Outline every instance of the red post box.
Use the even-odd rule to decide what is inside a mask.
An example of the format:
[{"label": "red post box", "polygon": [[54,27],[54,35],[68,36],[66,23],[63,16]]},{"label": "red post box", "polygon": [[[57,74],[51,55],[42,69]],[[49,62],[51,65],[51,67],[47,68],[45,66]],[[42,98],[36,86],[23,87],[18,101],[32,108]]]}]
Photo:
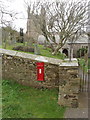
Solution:
[{"label": "red post box", "polygon": [[37,65],[37,81],[44,81],[44,62],[38,62]]}]

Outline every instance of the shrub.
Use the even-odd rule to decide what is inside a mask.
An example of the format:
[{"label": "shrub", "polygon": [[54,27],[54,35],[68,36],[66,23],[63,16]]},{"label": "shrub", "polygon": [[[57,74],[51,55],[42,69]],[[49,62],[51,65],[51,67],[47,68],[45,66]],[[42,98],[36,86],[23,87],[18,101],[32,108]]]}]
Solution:
[{"label": "shrub", "polygon": [[77,57],[79,57],[83,56],[87,53],[87,49],[85,48],[80,48],[77,52]]},{"label": "shrub", "polygon": [[34,52],[34,48],[29,47],[25,46],[16,46],[18,47],[14,47],[13,50],[15,50],[27,52]]}]

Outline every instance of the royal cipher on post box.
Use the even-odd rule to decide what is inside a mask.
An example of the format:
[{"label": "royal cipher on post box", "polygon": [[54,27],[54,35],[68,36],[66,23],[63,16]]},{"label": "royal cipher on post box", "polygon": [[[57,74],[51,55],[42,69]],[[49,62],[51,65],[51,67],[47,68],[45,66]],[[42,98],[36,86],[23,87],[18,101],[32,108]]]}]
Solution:
[{"label": "royal cipher on post box", "polygon": [[37,67],[37,81],[44,81],[44,62],[40,62],[36,63]]}]

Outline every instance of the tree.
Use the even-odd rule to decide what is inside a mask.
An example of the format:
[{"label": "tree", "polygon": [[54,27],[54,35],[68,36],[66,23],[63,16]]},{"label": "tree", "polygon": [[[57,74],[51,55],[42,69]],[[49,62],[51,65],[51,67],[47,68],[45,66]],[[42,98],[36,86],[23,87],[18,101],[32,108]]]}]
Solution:
[{"label": "tree", "polygon": [[[2,41],[4,39],[5,45],[4,47],[5,49],[8,41],[7,39],[10,34],[10,38],[12,38],[12,29],[16,28],[14,27],[16,26],[12,27],[13,22],[16,18],[16,15],[19,14],[12,10],[9,10],[7,6],[5,4],[6,1],[8,4],[9,1],[8,0],[4,1],[0,0],[0,26],[2,30],[2,35],[3,33],[2,37]],[[4,34],[3,32],[4,30]],[[11,1],[10,0],[10,2],[11,2]],[[14,33],[14,32],[13,31],[13,33]],[[3,37],[4,37],[4,38],[3,38]]]},{"label": "tree", "polygon": [[[64,2],[58,2],[57,1],[50,3],[51,2],[46,2],[40,3],[42,2],[37,2],[34,6],[32,4],[28,4],[28,6],[32,6],[34,7],[31,7],[35,9],[31,9],[33,14],[39,16],[39,19],[35,19],[34,22],[37,28],[39,27],[42,32],[42,33],[46,38],[46,39],[50,45],[52,49],[52,53],[53,55],[57,54],[58,51],[65,45],[67,40],[71,40],[76,37],[77,32],[78,34],[77,39],[79,36],[79,31],[81,31],[84,26],[86,22],[86,4],[82,2],[68,2],[70,3]],[[60,38],[60,39],[59,43],[56,42],[55,35],[58,34]],[[40,32],[39,30],[38,32]]]},{"label": "tree", "polygon": [[[11,22],[13,22],[16,18],[16,16],[18,13],[12,10],[9,10],[7,6],[5,5],[4,1],[0,0],[0,26],[7,26],[11,24]],[[7,0],[5,2],[7,1],[7,3],[10,1]],[[6,18],[7,18],[7,19],[6,20]]]},{"label": "tree", "polygon": [[[57,3],[53,3],[53,6],[55,15],[54,15],[50,12],[49,12],[51,16],[51,22],[49,24],[49,29],[50,27],[52,32],[53,31],[55,32],[56,31],[60,37],[60,43],[56,46],[54,51],[53,54],[56,54],[60,48],[61,49],[64,46],[67,40],[71,40],[71,42],[75,41],[75,38],[78,38],[81,33],[82,32],[80,32],[85,24],[86,20],[85,19],[86,9],[82,2],[74,2],[74,3],[72,2],[68,4],[69,3],[61,2],[55,2]],[[50,7],[47,8],[50,9]]]},{"label": "tree", "polygon": [[5,27],[2,27],[2,43],[4,48],[6,49],[7,45],[10,44],[8,45],[13,45],[16,41],[16,37],[20,35],[17,34],[19,34],[15,29],[11,29],[13,28],[9,26]]}]

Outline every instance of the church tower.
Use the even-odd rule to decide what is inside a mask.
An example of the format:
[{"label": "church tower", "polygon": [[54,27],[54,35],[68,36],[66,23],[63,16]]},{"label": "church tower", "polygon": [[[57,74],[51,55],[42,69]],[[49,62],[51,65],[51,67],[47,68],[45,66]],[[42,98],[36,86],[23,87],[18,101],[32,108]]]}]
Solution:
[{"label": "church tower", "polygon": [[[40,20],[44,21],[45,18],[43,17],[46,17],[46,12],[44,7],[41,8],[41,14],[39,14],[39,15],[32,12],[31,14],[30,12],[30,8],[28,5],[27,13],[28,17],[27,22],[27,33],[28,39],[29,41],[34,40],[34,42],[37,42],[38,41],[38,37],[41,33],[42,35],[42,32],[40,28],[40,23],[39,25]],[[43,20],[43,18],[44,18],[44,19]]]}]

